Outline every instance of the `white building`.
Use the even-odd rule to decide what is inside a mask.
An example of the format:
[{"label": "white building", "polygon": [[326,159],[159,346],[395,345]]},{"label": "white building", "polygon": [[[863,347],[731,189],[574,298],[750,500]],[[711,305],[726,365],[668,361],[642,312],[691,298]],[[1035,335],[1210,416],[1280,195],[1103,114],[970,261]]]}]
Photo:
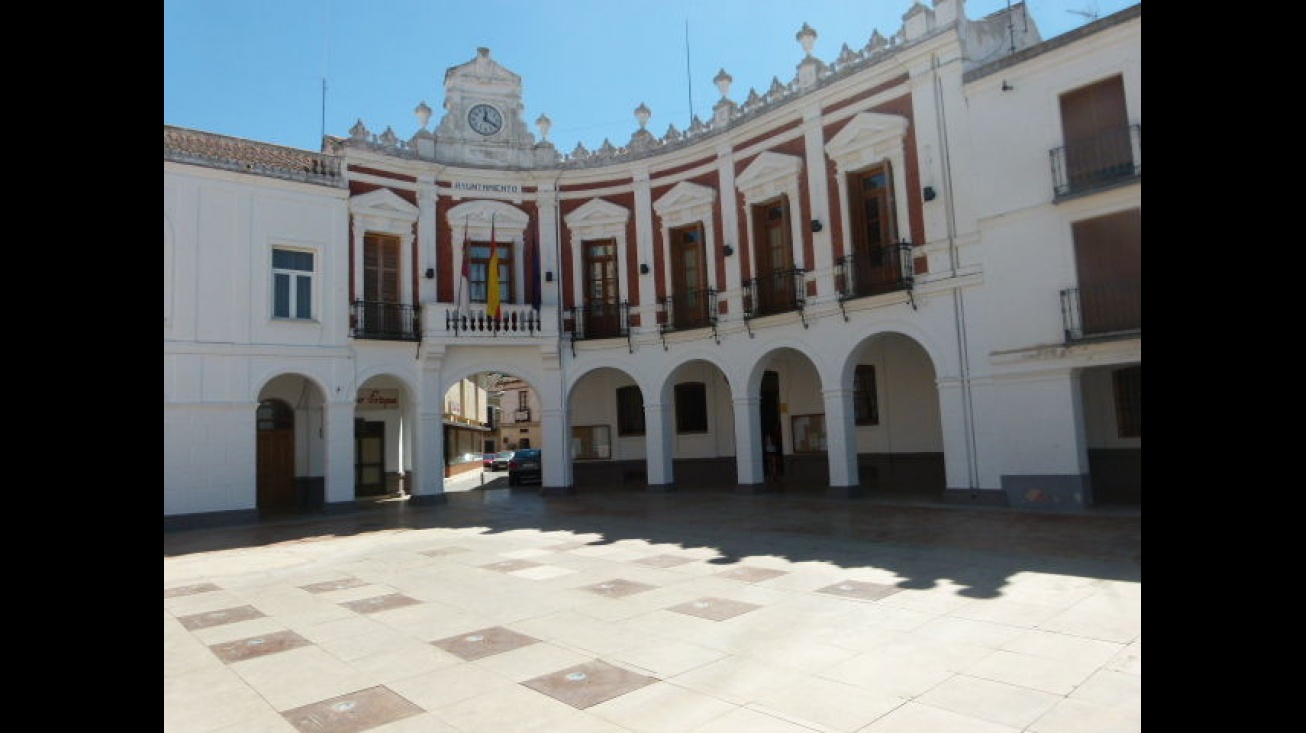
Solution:
[{"label": "white building", "polygon": [[[439,499],[459,441],[446,414],[450,389],[487,371],[516,376],[531,386],[547,495],[618,483],[663,490],[726,485],[741,491],[767,490],[762,437],[772,435],[784,452],[779,482],[842,496],[902,492],[943,501],[1068,509],[1141,499],[1141,5],[1044,42],[1022,4],[982,19],[968,19],[961,0],[910,5],[900,29],[824,61],[816,55],[817,29],[798,28],[793,79],[739,95],[723,69],[712,118],[657,137],[645,128],[652,112],[641,105],[629,143],[560,154],[547,139],[550,121],[537,118],[538,141],[525,124],[521,77],[496,63],[487,48],[445,74],[444,116],[429,130],[431,109],[420,104],[413,135],[372,134],[362,122],[315,153],[165,126],[165,523],[351,502],[360,497],[358,427],[369,418],[368,394],[386,394],[382,471],[403,476],[414,501]],[[492,237],[499,261],[500,317],[487,315]]]}]

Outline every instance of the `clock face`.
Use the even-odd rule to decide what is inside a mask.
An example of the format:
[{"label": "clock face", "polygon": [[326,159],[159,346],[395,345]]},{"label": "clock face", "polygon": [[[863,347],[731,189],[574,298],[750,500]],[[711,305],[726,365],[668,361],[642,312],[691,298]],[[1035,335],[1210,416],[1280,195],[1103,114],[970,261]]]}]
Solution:
[{"label": "clock face", "polygon": [[477,133],[488,136],[499,132],[503,124],[502,114],[495,108],[486,104],[477,104],[470,109],[468,116],[469,125]]}]

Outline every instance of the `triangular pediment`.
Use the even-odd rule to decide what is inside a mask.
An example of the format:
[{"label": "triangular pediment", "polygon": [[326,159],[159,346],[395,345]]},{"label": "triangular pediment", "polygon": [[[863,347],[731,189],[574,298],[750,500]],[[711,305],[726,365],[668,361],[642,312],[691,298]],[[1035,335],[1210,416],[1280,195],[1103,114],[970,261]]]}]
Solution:
[{"label": "triangular pediment", "polygon": [[416,220],[418,213],[417,207],[388,189],[381,188],[364,194],[351,197],[349,201],[350,211],[356,214],[363,214],[375,216],[381,215],[398,218]]},{"label": "triangular pediment", "polygon": [[516,207],[499,201],[489,200],[474,200],[453,207],[448,211],[447,220],[452,227],[488,227],[492,224],[503,231],[522,230],[529,224],[529,215]]},{"label": "triangular pediment", "polygon": [[568,226],[574,228],[584,226],[625,226],[630,217],[630,210],[602,199],[592,199],[569,214],[565,218]]},{"label": "triangular pediment", "polygon": [[477,49],[477,56],[465,63],[447,68],[445,76],[445,82],[446,86],[455,80],[464,79],[486,84],[506,83],[513,85],[521,85],[521,76],[509,70],[490,57],[490,49],[483,47]]},{"label": "triangular pediment", "polygon": [[795,179],[801,171],[802,165],[802,159],[796,156],[781,154],[767,151],[762,153],[737,177],[736,182],[737,187],[744,189],[754,188],[774,181]]},{"label": "triangular pediment", "polygon": [[908,126],[908,120],[902,116],[867,112],[863,112],[858,114],[836,135],[824,147],[830,158],[840,159],[861,151],[888,143],[900,146],[906,134]]},{"label": "triangular pediment", "polygon": [[701,206],[709,206],[714,203],[716,196],[716,189],[687,181],[682,181],[674,186],[665,194],[653,203],[654,210],[660,215],[665,215],[670,212]]}]

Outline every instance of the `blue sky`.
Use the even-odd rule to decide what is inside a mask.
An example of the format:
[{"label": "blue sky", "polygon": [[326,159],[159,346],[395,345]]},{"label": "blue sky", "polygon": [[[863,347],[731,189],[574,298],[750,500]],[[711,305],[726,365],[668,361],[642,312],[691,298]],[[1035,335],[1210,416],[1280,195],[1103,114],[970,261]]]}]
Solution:
[{"label": "blue sky", "polygon": [[[442,118],[444,71],[473,59],[479,46],[489,47],[493,58],[522,77],[526,124],[538,135],[533,121],[543,112],[554,122],[548,138],[565,154],[581,143],[593,151],[606,139],[621,147],[639,127],[632,111],[643,102],[653,111],[647,129],[660,138],[671,124],[685,131],[693,113],[707,121],[720,96],[712,80],[723,67],[734,79],[729,98],[742,104],[752,87],[764,93],[774,76],[788,83],[803,55],[795,35],[805,21],[819,34],[812,54],[832,62],[845,43],[856,51],[865,46],[874,29],[886,36],[896,32],[913,0],[668,0],[639,4],[624,0],[462,0],[380,0],[360,3],[337,0],[165,0],[164,123],[310,150],[320,150],[321,133],[344,137],[360,117],[374,134],[391,127],[404,140],[420,129],[413,110],[423,100],[433,109],[431,128]],[[1085,24],[1092,12],[1103,18],[1140,0],[1029,0],[1028,7],[1045,40]],[[1007,7],[1007,0],[967,0],[966,16],[977,19]],[[326,82],[324,127],[323,78]]]}]

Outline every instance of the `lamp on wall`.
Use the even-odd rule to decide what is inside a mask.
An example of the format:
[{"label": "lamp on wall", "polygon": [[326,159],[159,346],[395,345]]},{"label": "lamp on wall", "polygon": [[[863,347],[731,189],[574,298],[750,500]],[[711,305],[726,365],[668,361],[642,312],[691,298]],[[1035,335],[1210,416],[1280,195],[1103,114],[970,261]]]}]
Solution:
[{"label": "lamp on wall", "polygon": [[427,268],[424,274],[425,278],[430,279],[434,279],[435,275],[435,271],[434,268]]},{"label": "lamp on wall", "polygon": [[639,266],[639,270],[640,274],[648,274],[650,270],[649,266],[642,262]]},{"label": "lamp on wall", "polygon": [[552,282],[554,278],[552,271],[545,271],[545,282]]},{"label": "lamp on wall", "polygon": [[931,186],[925,186],[923,189],[923,197],[925,201],[931,201],[935,199],[937,195],[935,189]]},{"label": "lamp on wall", "polygon": [[734,250],[732,246],[728,244],[726,244],[722,247],[724,256],[731,256],[734,254]]},{"label": "lamp on wall", "polygon": [[823,226],[822,222],[818,219],[814,219],[810,221],[811,231],[815,233],[823,231]]}]

